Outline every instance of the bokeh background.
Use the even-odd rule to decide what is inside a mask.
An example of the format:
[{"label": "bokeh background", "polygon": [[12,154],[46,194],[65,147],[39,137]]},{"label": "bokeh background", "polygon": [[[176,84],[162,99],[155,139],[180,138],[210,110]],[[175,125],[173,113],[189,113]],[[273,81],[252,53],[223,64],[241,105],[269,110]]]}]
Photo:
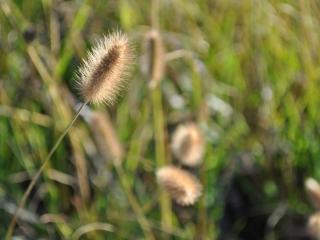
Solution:
[{"label": "bokeh background", "polygon": [[[173,0],[143,1],[139,0],[81,1],[44,0],[40,1],[0,0],[0,236],[4,236],[13,213],[31,179],[57,138],[71,119],[82,100],[75,86],[75,72],[86,52],[98,37],[119,29],[127,34],[135,47],[136,59],[127,90],[115,105],[88,106],[57,150],[32,193],[18,221],[14,234],[19,239],[286,239],[308,239],[312,237],[307,228],[308,216],[316,212],[303,187],[306,177],[320,178],[319,92],[320,66],[320,3],[315,0],[288,1],[284,0],[199,0],[195,1]],[[158,167],[175,162],[170,149],[170,139],[175,128],[186,121],[197,122],[204,134],[206,148],[202,165],[192,170],[199,178],[203,186],[203,195],[194,206],[182,207],[171,201],[158,186],[155,176]],[[160,73],[156,77],[151,74],[153,51],[149,38],[156,29],[162,46],[156,54]],[[114,168],[115,159],[120,162],[121,168]],[[150,87],[155,79],[159,82],[155,88]]]}]

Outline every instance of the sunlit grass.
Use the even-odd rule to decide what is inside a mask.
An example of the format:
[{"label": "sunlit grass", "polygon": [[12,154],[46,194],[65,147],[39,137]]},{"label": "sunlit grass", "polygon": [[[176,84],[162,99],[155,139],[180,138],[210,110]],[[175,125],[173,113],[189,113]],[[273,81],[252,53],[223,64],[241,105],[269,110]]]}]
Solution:
[{"label": "sunlit grass", "polygon": [[[206,239],[213,239],[224,230],[219,221],[227,216],[224,210],[235,181],[249,197],[251,215],[267,218],[278,209],[286,209],[283,217],[294,214],[305,216],[314,211],[303,190],[303,180],[310,176],[320,180],[319,95],[320,66],[319,5],[318,1],[235,1],[231,0],[159,1],[159,12],[152,8],[150,1],[127,0],[115,1],[16,1],[2,0],[0,6],[0,236],[4,236],[13,213],[27,185],[61,132],[71,119],[81,99],[74,87],[74,72],[87,50],[97,37],[115,29],[123,29],[134,43],[138,57],[128,91],[120,98],[120,102],[111,108],[92,106],[81,114],[82,118],[59,146],[42,178],[38,183],[18,223],[15,234],[31,238],[50,237],[60,239],[78,236],[86,226],[109,229],[105,231],[91,230],[83,234],[89,239],[120,239],[153,238],[191,239],[196,235],[202,235]],[[176,163],[169,146],[172,133],[177,125],[190,120],[197,122],[205,134],[206,150],[203,165],[194,171],[203,184],[203,196],[195,206],[184,209],[170,202],[156,183],[155,174],[157,168],[170,162]],[[94,111],[108,115],[113,133],[123,152],[123,167],[115,169],[107,141],[103,153],[97,141],[90,117]],[[149,49],[145,47],[147,33],[158,27],[165,47],[167,62],[161,81],[155,90],[150,89]],[[238,236],[249,223],[247,216],[238,216],[229,233]],[[264,234],[281,234],[281,218],[278,225],[269,228]],[[158,14],[159,24],[151,23],[152,14]],[[25,36],[27,31],[34,31],[35,37]]]}]

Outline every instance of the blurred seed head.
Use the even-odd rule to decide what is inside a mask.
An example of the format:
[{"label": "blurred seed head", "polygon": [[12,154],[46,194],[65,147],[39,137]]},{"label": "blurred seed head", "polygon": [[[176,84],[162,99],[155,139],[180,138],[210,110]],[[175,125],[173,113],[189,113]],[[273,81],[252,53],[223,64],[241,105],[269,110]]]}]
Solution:
[{"label": "blurred seed head", "polygon": [[158,183],[166,189],[170,195],[177,203],[181,205],[186,206],[194,204],[201,195],[202,187],[200,183],[197,178],[187,171],[173,166],[166,166],[159,169],[156,174]]},{"label": "blurred seed head", "polygon": [[196,124],[192,123],[182,125],[178,126],[174,132],[172,137],[171,146],[172,151],[175,157],[183,164],[190,167],[194,167],[201,164],[204,152],[204,139],[202,134],[200,130]]},{"label": "blurred seed head", "polygon": [[312,238],[316,239],[320,239],[320,212],[316,212],[309,217],[307,226],[307,230],[309,234],[310,234]]},{"label": "blurred seed head", "polygon": [[111,104],[115,101],[117,96],[125,86],[127,75],[133,60],[133,53],[126,36],[120,32],[115,32],[108,36],[104,36],[101,40],[100,39],[88,54],[87,59],[84,60],[79,72],[79,85],[81,93],[85,100],[94,103],[99,103],[104,102]]},{"label": "blurred seed head", "polygon": [[305,187],[308,194],[312,203],[316,209],[320,210],[320,186],[318,182],[313,178],[308,178],[305,182]]},{"label": "blurred seed head", "polygon": [[146,34],[146,36],[142,46],[144,54],[142,55],[141,62],[141,70],[147,75],[150,80],[149,87],[152,88],[156,87],[163,77],[165,69],[165,51],[163,41],[160,34],[157,30],[152,30]]}]

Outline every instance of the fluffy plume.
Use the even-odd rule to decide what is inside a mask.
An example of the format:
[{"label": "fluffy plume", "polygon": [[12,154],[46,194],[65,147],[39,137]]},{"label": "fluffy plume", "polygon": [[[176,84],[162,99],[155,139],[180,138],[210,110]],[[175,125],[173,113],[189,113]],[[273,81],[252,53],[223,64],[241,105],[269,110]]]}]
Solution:
[{"label": "fluffy plume", "polygon": [[187,171],[181,169],[173,166],[166,166],[159,169],[156,174],[158,183],[166,189],[169,193],[172,198],[179,204],[185,206],[194,204],[201,195],[202,187],[198,179]]},{"label": "fluffy plume", "polygon": [[313,205],[319,210],[320,210],[320,186],[318,182],[314,179],[312,178],[308,178],[305,182],[305,187],[308,194]]},{"label": "fluffy plume", "polygon": [[308,231],[312,238],[316,239],[320,239],[320,212],[317,212],[310,216],[308,220],[308,224],[307,227]]},{"label": "fluffy plume", "polygon": [[83,61],[83,63],[79,71],[79,84],[81,93],[85,100],[94,103],[100,103],[102,102],[113,103],[122,88],[124,88],[126,76],[133,59],[133,55],[132,50],[125,35],[119,32],[114,33],[100,39],[88,54],[87,59]]},{"label": "fluffy plume", "polygon": [[173,135],[171,145],[172,150],[175,157],[183,164],[188,166],[193,167],[197,166],[201,164],[204,151],[204,139],[199,128],[193,123],[189,123],[187,124],[178,126]]}]

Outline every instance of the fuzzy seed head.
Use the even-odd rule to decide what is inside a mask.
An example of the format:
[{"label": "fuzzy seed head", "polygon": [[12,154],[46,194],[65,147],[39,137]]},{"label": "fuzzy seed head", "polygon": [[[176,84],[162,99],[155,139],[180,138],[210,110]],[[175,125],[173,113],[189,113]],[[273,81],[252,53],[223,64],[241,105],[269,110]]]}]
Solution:
[{"label": "fuzzy seed head", "polygon": [[309,217],[308,222],[307,229],[309,234],[310,234],[312,238],[316,239],[320,239],[320,212],[316,212]]},{"label": "fuzzy seed head", "polygon": [[105,102],[109,104],[112,104],[126,84],[126,77],[132,64],[133,56],[132,50],[125,35],[119,32],[115,32],[100,39],[89,53],[79,70],[79,81],[78,81],[81,94],[85,100],[94,103],[98,103]]},{"label": "fuzzy seed head", "polygon": [[195,203],[201,195],[202,187],[200,183],[197,178],[187,171],[173,166],[166,166],[159,169],[156,174],[157,180],[160,185],[166,189],[172,198],[180,205],[185,206],[191,205]]},{"label": "fuzzy seed head", "polygon": [[174,155],[181,163],[192,168],[201,164],[204,152],[204,139],[202,134],[200,130],[195,123],[189,123],[187,124],[178,126],[173,135],[171,144],[171,148]]},{"label": "fuzzy seed head", "polygon": [[313,178],[308,178],[305,182],[305,187],[308,194],[312,203],[314,206],[315,207],[320,210],[320,186],[318,182]]}]

